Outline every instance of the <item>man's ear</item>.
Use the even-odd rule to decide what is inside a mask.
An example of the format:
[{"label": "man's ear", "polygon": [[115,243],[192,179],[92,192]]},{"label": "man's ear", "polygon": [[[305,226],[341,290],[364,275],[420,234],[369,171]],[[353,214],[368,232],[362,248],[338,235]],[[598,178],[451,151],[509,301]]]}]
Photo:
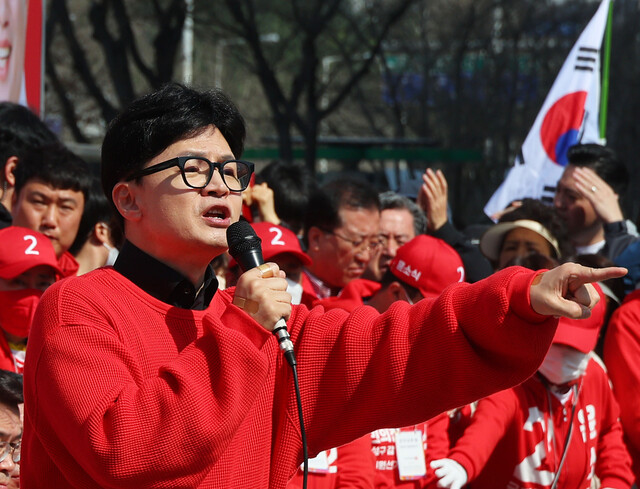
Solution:
[{"label": "man's ear", "polygon": [[407,293],[403,286],[397,281],[392,281],[388,286],[388,291],[396,301],[398,300],[402,300],[409,303],[409,298]]},{"label": "man's ear", "polygon": [[104,222],[99,222],[94,225],[93,233],[93,237],[101,244],[107,243],[108,244],[110,243],[111,235],[110,229],[108,225]]},{"label": "man's ear", "polygon": [[307,236],[308,250],[311,251],[317,251],[320,247],[320,239],[324,232],[319,228],[315,226],[311,226],[307,232]]},{"label": "man's ear", "polygon": [[130,182],[118,182],[114,187],[112,191],[112,197],[114,204],[118,211],[124,218],[125,220],[138,221],[142,216],[142,212],[138,204],[136,197],[135,190],[133,187],[134,183]]},{"label": "man's ear", "polygon": [[6,160],[4,168],[3,175],[4,179],[10,187],[15,187],[15,169],[19,159],[15,156],[11,156]]}]

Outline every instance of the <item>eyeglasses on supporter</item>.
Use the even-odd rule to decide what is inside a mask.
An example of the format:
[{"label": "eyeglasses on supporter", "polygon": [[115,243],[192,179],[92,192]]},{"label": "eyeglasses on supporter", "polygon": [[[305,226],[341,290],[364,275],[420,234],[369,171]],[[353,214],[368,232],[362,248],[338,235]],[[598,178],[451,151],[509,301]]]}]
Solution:
[{"label": "eyeglasses on supporter", "polygon": [[231,192],[240,192],[245,190],[249,184],[251,176],[254,170],[254,164],[250,162],[239,160],[229,160],[222,162],[212,162],[203,157],[187,156],[183,156],[173,158],[149,167],[139,170],[127,178],[127,182],[148,175],[159,172],[177,165],[180,170],[184,183],[189,187],[196,189],[201,189],[207,186],[211,180],[214,170],[217,168],[221,175],[224,183]]},{"label": "eyeglasses on supporter", "polygon": [[14,463],[20,463],[21,447],[21,441],[17,442],[0,442],[0,462],[4,461],[10,454]]},{"label": "eyeglasses on supporter", "polygon": [[325,233],[333,235],[351,244],[357,253],[365,251],[365,250],[369,251],[374,252],[382,245],[377,235],[375,238],[369,237],[363,237],[356,240],[351,239],[329,230],[325,229],[320,229]]}]

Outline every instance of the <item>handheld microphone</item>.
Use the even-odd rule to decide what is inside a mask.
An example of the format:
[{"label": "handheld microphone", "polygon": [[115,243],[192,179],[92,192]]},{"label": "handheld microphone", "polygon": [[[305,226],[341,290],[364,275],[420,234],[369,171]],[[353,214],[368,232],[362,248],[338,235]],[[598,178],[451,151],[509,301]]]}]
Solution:
[{"label": "handheld microphone", "polygon": [[[264,263],[261,247],[261,240],[247,221],[241,220],[230,225],[227,230],[227,240],[230,255],[234,258],[243,272],[261,265]],[[272,333],[278,338],[279,347],[283,352],[289,364],[293,366],[296,364],[293,348],[293,344],[287,330],[285,318],[280,318],[277,322]]]}]

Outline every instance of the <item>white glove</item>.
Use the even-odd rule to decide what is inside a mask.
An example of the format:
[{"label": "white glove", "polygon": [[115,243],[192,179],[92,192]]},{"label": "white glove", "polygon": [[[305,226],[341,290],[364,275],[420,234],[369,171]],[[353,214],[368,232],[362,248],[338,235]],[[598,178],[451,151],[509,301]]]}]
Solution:
[{"label": "white glove", "polygon": [[451,459],[444,458],[430,462],[430,465],[439,480],[437,486],[439,487],[451,489],[460,489],[468,482],[468,476],[466,470],[457,462]]}]

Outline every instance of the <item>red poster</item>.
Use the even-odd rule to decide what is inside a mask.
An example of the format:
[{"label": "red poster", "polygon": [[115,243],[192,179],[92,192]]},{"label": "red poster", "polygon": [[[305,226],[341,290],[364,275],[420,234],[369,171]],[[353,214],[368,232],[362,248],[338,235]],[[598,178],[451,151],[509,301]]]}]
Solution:
[{"label": "red poster", "polygon": [[0,100],[7,100],[27,105],[38,114],[41,113],[43,98],[43,8],[44,0],[0,0]]}]

